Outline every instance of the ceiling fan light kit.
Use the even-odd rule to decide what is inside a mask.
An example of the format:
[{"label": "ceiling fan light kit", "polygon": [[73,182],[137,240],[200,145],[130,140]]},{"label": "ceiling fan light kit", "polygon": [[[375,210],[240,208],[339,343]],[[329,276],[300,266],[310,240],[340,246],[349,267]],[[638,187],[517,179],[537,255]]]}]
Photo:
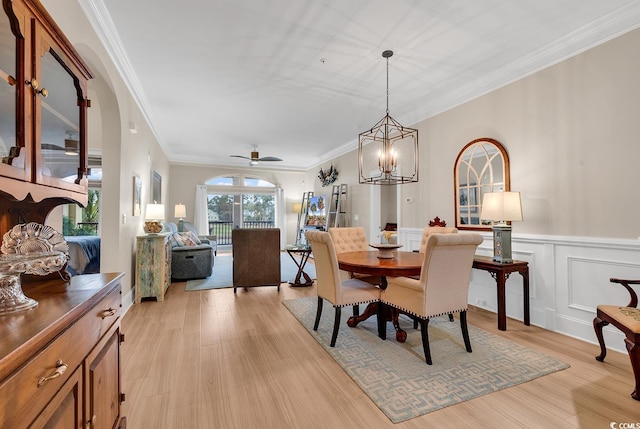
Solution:
[{"label": "ceiling fan light kit", "polygon": [[249,166],[253,166],[259,164],[259,162],[268,161],[283,161],[281,158],[269,156],[265,157],[260,157],[256,147],[251,153],[250,157],[239,155],[230,155],[230,157],[235,157],[249,160]]}]

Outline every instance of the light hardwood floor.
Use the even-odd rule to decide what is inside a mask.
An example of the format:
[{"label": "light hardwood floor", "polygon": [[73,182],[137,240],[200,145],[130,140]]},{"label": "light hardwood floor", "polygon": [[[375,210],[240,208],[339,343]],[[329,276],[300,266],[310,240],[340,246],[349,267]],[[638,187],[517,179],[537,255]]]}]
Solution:
[{"label": "light hardwood floor", "polygon": [[611,422],[640,423],[640,402],[631,399],[632,373],[628,355],[610,351],[604,364],[593,359],[599,350],[597,346],[508,319],[507,332],[497,331],[495,313],[472,308],[469,312],[469,323],[567,362],[571,365],[570,369],[393,425],[367,396],[308,333],[280,302],[284,299],[314,295],[314,287],[295,288],[283,283],[279,294],[275,287],[240,289],[235,296],[232,289],[186,292],[184,282],[171,284],[164,302],[144,301],[133,306],[123,318],[122,330],[126,337],[121,350],[123,391],[127,394],[122,410],[131,429],[286,428],[593,428],[609,428]]}]

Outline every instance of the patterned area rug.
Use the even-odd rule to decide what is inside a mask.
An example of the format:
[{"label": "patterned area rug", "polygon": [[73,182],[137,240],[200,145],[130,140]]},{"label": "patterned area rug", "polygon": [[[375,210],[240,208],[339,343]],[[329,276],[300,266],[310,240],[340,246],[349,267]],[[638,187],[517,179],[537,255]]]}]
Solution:
[{"label": "patterned area rug", "polygon": [[413,321],[401,315],[401,326],[409,333],[405,344],[397,343],[392,325],[388,324],[386,342],[377,338],[377,328],[375,316],[359,324],[357,328],[349,328],[345,321],[351,314],[351,307],[342,310],[342,321],[335,348],[329,346],[333,326],[334,308],[325,302],[318,332],[312,330],[316,311],[317,297],[310,297],[282,301],[291,312],[392,422],[396,423],[540,377],[569,367],[569,365],[554,358],[489,333],[473,326],[469,326],[470,336],[473,353],[467,353],[464,347],[458,318],[450,323],[447,316],[431,319],[429,326],[429,334],[433,365],[427,365],[424,360],[420,331],[413,329]]},{"label": "patterned area rug", "polygon": [[[213,271],[211,276],[207,278],[187,281],[185,290],[189,291],[198,290],[202,290],[233,287],[233,257],[229,254],[215,256]],[[287,253],[283,252],[281,256],[281,274],[282,282],[293,281],[297,273],[297,266]],[[312,279],[316,279],[315,266],[311,263],[307,263],[304,270]]]}]

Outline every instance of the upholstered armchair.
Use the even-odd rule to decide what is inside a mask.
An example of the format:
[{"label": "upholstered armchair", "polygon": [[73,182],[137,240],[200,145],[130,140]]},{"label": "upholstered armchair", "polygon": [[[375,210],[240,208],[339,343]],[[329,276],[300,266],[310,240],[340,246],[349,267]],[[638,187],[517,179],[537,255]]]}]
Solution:
[{"label": "upholstered armchair", "polygon": [[322,312],[324,299],[330,302],[335,309],[334,324],[330,346],[334,348],[339,330],[342,307],[349,306],[355,307],[359,305],[378,301],[380,296],[380,289],[366,282],[356,279],[341,279],[340,276],[336,252],[331,234],[320,231],[307,231],[305,235],[312,248],[317,277],[316,281],[318,298],[316,317],[313,329],[317,332]]},{"label": "upholstered armchair", "polygon": [[280,228],[265,228],[247,229],[239,228],[232,230],[233,256],[233,288],[235,294],[238,287],[247,287],[272,285],[277,287],[280,291],[281,275],[281,263]]},{"label": "upholstered armchair", "polygon": [[429,234],[426,244],[424,260],[419,280],[406,277],[388,277],[388,287],[381,292],[381,301],[420,322],[425,359],[427,364],[432,364],[428,335],[428,323],[430,318],[451,313],[460,313],[460,323],[466,350],[472,353],[467,324],[468,294],[470,277],[476,248],[484,240],[480,234],[436,234]]}]

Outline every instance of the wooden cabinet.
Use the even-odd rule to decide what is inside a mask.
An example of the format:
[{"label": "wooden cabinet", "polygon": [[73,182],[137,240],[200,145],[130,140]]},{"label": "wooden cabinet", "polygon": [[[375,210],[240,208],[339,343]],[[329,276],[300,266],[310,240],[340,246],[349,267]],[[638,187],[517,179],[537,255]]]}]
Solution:
[{"label": "wooden cabinet", "polygon": [[154,297],[159,301],[163,301],[165,293],[171,282],[171,248],[168,234],[151,234],[137,237],[136,257],[135,296],[135,302],[139,303],[142,298]]},{"label": "wooden cabinet", "polygon": [[73,202],[87,205],[87,170],[86,111],[90,103],[87,97],[87,82],[92,76],[88,68],[40,3],[36,0],[3,0],[3,8],[0,12],[0,36],[4,46],[0,53],[0,148],[0,234],[4,234],[13,225],[27,221],[43,222],[50,210],[57,205]]},{"label": "wooden cabinet", "polygon": [[0,428],[77,428],[95,429],[124,427],[125,420],[121,413],[120,361],[121,273],[108,273],[76,276],[68,284],[58,279],[24,285],[25,292],[40,303],[33,309],[0,317],[0,384]]}]

